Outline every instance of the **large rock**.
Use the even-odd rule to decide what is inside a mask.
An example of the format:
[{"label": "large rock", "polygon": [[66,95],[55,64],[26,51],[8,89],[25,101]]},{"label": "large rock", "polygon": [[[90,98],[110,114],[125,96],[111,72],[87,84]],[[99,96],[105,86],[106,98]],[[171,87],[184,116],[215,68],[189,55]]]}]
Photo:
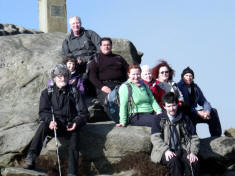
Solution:
[{"label": "large rock", "polygon": [[[121,160],[122,157],[131,152],[144,152],[149,153],[151,152],[150,129],[149,127],[140,127],[130,126],[123,128],[114,126],[116,125],[112,122],[100,122],[98,123],[91,123],[86,125],[82,130],[80,136],[81,136],[80,151],[84,161],[89,164],[93,164],[100,173],[104,172],[110,168],[112,164],[116,163]],[[42,150],[41,155],[44,156],[51,156],[55,162],[57,161],[55,140],[51,140],[47,145],[47,147]],[[68,156],[67,149],[69,142],[66,138],[60,138],[60,143],[65,144],[60,147],[60,156],[63,160]]]},{"label": "large rock", "polygon": [[[64,33],[41,33],[39,34],[23,34],[8,36],[1,36],[0,45],[0,114],[0,166],[4,167],[13,165],[15,156],[20,155],[28,145],[32,138],[36,128],[32,127],[32,123],[37,126],[39,100],[41,91],[46,87],[48,80],[48,71],[57,63],[61,62],[61,46],[66,34]],[[137,54],[137,52],[132,43],[127,40],[117,39],[113,39],[115,51],[122,53],[124,57],[128,57],[130,64],[131,60],[134,64]],[[119,46],[125,46],[132,45],[128,49],[123,52],[115,46],[117,42]],[[0,25],[0,29],[6,30],[7,25]],[[17,141],[21,145],[15,145]],[[15,143],[13,139],[17,139]]]},{"label": "large rock", "polygon": [[[213,173],[214,174],[219,173],[223,173],[227,170],[234,170],[235,156],[235,139],[231,137],[221,136],[223,137],[213,138],[209,138],[201,139],[200,142],[200,153],[199,153],[202,170],[205,172]],[[210,165],[212,167],[207,167]]]}]

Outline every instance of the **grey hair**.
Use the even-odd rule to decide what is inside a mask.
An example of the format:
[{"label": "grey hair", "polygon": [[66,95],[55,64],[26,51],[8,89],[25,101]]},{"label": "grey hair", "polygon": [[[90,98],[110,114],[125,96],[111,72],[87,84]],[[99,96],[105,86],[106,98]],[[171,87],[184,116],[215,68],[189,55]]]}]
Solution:
[{"label": "grey hair", "polygon": [[77,16],[73,16],[69,18],[69,23],[70,25],[70,21],[75,18],[81,22],[79,23],[82,23],[81,18]]},{"label": "grey hair", "polygon": [[54,78],[59,75],[63,75],[64,77],[69,78],[70,74],[70,72],[67,68],[66,65],[62,64],[56,64],[54,68],[52,68],[50,72],[51,74],[51,80],[54,81]]}]

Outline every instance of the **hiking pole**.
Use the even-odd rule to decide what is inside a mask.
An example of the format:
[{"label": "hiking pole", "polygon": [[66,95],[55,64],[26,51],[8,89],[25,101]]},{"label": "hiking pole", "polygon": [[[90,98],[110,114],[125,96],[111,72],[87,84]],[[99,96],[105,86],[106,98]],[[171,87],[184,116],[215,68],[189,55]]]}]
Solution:
[{"label": "hiking pole", "polygon": [[[61,176],[61,169],[60,162],[59,153],[59,149],[57,139],[57,135],[56,128],[54,128],[54,133],[56,145],[56,149],[58,162],[59,170],[59,176]],[[53,108],[51,105],[52,118],[54,123],[55,123],[55,120]]]}]

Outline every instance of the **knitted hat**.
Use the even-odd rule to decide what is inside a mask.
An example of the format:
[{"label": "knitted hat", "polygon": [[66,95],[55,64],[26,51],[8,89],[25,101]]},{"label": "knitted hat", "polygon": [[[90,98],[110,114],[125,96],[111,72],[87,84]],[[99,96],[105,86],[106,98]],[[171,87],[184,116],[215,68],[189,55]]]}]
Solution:
[{"label": "knitted hat", "polygon": [[62,64],[56,64],[56,65],[53,69],[52,67],[51,74],[51,78],[53,81],[55,77],[59,75],[61,75],[67,78],[69,78],[70,74],[70,73],[66,66]]},{"label": "knitted hat", "polygon": [[184,69],[181,75],[181,78],[183,78],[185,74],[190,73],[191,73],[194,79],[194,74],[193,70],[189,67],[188,67]]}]

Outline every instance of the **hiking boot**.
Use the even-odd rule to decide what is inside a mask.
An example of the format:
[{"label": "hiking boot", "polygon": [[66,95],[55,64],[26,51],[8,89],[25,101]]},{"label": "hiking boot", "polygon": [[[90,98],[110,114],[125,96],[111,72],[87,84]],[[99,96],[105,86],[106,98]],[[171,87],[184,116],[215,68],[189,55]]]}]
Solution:
[{"label": "hiking boot", "polygon": [[35,162],[37,155],[33,152],[29,152],[26,158],[25,162],[23,166],[24,169],[34,169],[35,167]]}]

